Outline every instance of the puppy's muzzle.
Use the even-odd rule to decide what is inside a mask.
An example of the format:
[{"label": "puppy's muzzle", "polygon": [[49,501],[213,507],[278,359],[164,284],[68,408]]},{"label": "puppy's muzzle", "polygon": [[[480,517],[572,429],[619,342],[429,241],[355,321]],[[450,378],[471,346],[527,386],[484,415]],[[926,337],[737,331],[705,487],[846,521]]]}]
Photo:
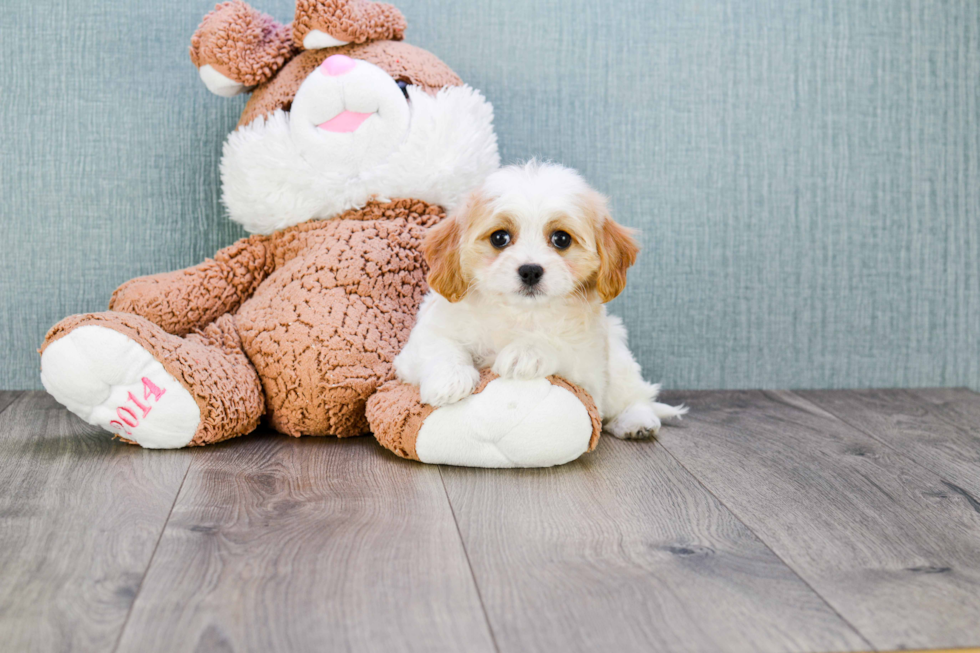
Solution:
[{"label": "puppy's muzzle", "polygon": [[535,264],[524,264],[519,267],[517,272],[523,284],[528,288],[532,288],[539,283],[544,274],[544,269],[541,265]]}]

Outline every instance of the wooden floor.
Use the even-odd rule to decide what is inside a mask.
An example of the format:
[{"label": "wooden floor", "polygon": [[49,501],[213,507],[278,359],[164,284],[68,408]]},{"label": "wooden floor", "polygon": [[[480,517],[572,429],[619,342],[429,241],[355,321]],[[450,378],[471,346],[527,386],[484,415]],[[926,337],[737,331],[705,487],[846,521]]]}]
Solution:
[{"label": "wooden floor", "polygon": [[843,651],[950,648],[980,645],[980,394],[949,390],[674,393],[693,410],[680,426],[664,429],[659,441],[624,442],[604,437],[595,453],[560,469],[499,471],[427,466],[397,459],[366,438],[344,441],[259,434],[200,450],[148,451],[122,444],[70,415],[43,392],[0,394],[0,651],[495,651],[514,653],[537,651]]}]

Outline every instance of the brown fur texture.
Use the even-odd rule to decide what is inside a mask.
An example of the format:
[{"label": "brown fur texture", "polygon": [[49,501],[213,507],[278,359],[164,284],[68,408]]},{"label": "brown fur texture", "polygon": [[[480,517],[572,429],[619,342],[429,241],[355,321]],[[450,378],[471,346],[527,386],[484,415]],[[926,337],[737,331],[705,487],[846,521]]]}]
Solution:
[{"label": "brown fur texture", "polygon": [[[424,262],[419,250],[425,231],[445,217],[442,208],[406,198],[388,203],[373,202],[330,221],[311,221],[270,235],[247,238],[219,252],[214,259],[186,270],[136,279],[123,285],[113,296],[111,312],[98,319],[138,341],[197,397],[209,429],[200,442],[212,442],[251,430],[263,412],[277,431],[294,436],[315,435],[357,436],[369,432],[364,412],[366,400],[383,383],[392,377],[391,362],[407,339],[426,288]],[[226,380],[246,375],[261,381],[262,406],[249,405],[249,421],[229,420],[224,413],[223,395],[236,406],[236,390]],[[198,351],[193,348],[204,340],[234,359],[235,370],[223,373],[222,362],[192,354],[177,356],[166,352]],[[82,324],[71,317],[49,333],[49,341]],[[201,389],[213,374],[217,390]],[[227,433],[216,425],[228,420]]]},{"label": "brown fur texture", "polygon": [[392,41],[378,41],[360,45],[356,44],[318,50],[304,51],[287,64],[274,78],[254,90],[237,125],[242,126],[250,123],[257,118],[270,115],[278,109],[289,110],[296,93],[303,82],[329,55],[341,54],[376,65],[396,80],[403,80],[419,87],[432,95],[445,86],[459,86],[464,83],[450,68],[433,54],[404,42]]},{"label": "brown fur texture", "polygon": [[253,236],[220,250],[214,258],[187,269],[133,279],[121,285],[111,296],[109,310],[142,315],[169,333],[182,336],[210,323],[222,315],[236,311],[274,269],[275,259],[269,246],[270,238],[263,236]]},{"label": "brown fur texture", "polygon": [[400,200],[387,204],[373,204],[330,221],[305,223],[270,235],[276,269],[239,310],[236,316],[245,350],[263,381],[270,423],[278,431],[292,435],[336,435],[341,437],[365,434],[369,430],[364,414],[365,401],[391,375],[391,362],[406,341],[426,288],[424,263],[418,249],[425,230],[445,217],[441,208],[412,200]]},{"label": "brown fur texture", "polygon": [[421,403],[418,387],[393,380],[387,382],[369,398],[366,407],[366,415],[372,431],[379,444],[402,458],[419,461],[416,449],[417,436],[424,422],[436,408],[430,405]]},{"label": "brown fur texture", "polygon": [[113,329],[136,342],[150,353],[194,398],[201,412],[201,422],[189,446],[198,446],[217,442],[249,433],[257,427],[265,409],[260,379],[244,353],[233,315],[224,315],[205,327],[183,338],[169,334],[163,329],[142,316],[110,311],[110,312],[72,316],[63,320],[48,332],[41,350],[78,327],[92,325]]},{"label": "brown fur texture", "polygon": [[299,51],[294,46],[291,26],[280,25],[273,18],[254,9],[241,0],[232,0],[217,5],[213,11],[207,14],[192,37],[190,52],[191,60],[198,68],[210,64],[223,75],[246,86],[256,86],[269,80]]},{"label": "brown fur texture", "polygon": [[404,17],[398,9],[390,5],[366,0],[297,0],[293,29],[294,42],[297,48],[302,48],[304,39],[311,30],[319,30],[341,41],[358,44],[376,40],[401,40],[407,25]]},{"label": "brown fur texture", "polygon": [[[424,422],[437,408],[421,403],[418,387],[393,380],[386,383],[369,399],[366,412],[374,435],[380,444],[402,458],[419,461],[416,449],[417,436]],[[597,445],[602,429],[602,425],[598,410],[590,395],[579,387],[557,376],[551,376],[547,379],[554,385],[564,388],[580,399],[587,410],[592,423],[592,433],[587,451],[592,452]],[[480,394],[488,384],[499,377],[489,369],[484,369],[473,394]]]}]

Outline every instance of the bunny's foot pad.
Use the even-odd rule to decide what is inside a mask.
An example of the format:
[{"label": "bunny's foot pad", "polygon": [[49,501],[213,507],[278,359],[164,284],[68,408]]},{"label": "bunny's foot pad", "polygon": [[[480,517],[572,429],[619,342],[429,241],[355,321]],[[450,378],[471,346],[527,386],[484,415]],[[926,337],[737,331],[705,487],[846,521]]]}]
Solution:
[{"label": "bunny's foot pad", "polygon": [[399,456],[427,463],[490,468],[547,467],[567,463],[594,449],[601,431],[601,424],[595,404],[585,391],[557,377],[525,381],[502,379],[485,369],[474,394],[459,402],[438,409],[420,402],[417,387],[390,381],[372,397],[368,405],[368,419],[379,442]]},{"label": "bunny's foot pad", "polygon": [[42,384],[54,398],[86,422],[100,427],[146,448],[180,448],[188,445],[197,431],[201,417],[200,409],[192,395],[145,349],[133,340],[115,330],[100,326],[88,325],[77,328],[48,346],[42,356]]}]

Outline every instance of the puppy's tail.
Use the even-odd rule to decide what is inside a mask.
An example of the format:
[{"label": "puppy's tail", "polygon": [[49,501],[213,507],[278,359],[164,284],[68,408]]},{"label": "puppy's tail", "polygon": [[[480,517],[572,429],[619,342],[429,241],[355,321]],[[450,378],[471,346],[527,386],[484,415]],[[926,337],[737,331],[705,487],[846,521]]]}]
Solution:
[{"label": "puppy's tail", "polygon": [[658,418],[662,420],[671,419],[679,419],[684,415],[688,413],[689,409],[686,405],[674,406],[657,402],[653,402],[653,409]]},{"label": "puppy's tail", "polygon": [[647,384],[648,392],[648,397],[653,407],[655,414],[660,420],[675,419],[679,420],[681,417],[689,412],[689,408],[685,405],[673,406],[655,401],[660,392],[661,386],[658,382],[658,384]]}]

